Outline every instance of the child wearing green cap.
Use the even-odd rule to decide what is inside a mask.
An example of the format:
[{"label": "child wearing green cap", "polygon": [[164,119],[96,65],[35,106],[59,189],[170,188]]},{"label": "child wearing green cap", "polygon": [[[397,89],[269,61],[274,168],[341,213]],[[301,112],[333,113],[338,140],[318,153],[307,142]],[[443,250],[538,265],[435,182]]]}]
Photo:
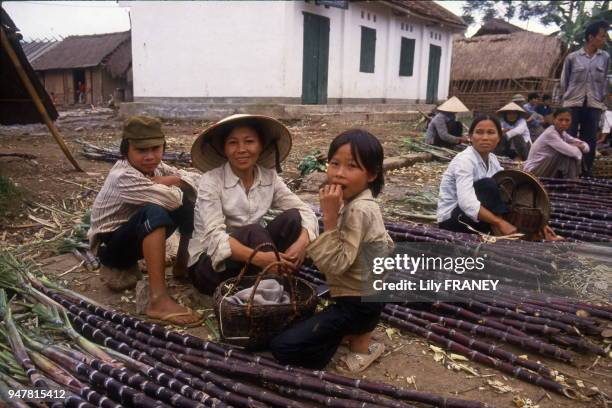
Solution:
[{"label": "child wearing green cap", "polygon": [[108,287],[112,290],[117,291],[133,288],[141,276],[137,264],[138,259],[145,258],[149,277],[149,302],[145,312],[149,317],[171,323],[190,326],[201,323],[202,319],[200,315],[174,301],[167,291],[165,280],[165,241],[178,227],[181,237],[173,272],[176,277],[186,277],[188,259],[187,246],[193,230],[193,204],[199,175],[175,168],[162,162],[162,157],[166,144],[160,121],[146,116],[134,116],[125,121],[120,150],[123,158],[117,161],[109,173],[101,190],[95,199],[91,215],[91,227],[89,234],[91,246],[100,258],[102,274]]}]

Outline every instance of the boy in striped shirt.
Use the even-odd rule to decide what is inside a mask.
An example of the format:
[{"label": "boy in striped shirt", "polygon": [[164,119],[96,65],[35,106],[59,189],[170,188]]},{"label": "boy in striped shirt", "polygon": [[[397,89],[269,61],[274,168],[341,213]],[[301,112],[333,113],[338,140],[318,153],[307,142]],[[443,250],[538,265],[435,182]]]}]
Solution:
[{"label": "boy in striped shirt", "polygon": [[145,258],[149,279],[149,302],[145,312],[149,317],[169,323],[184,325],[193,325],[201,323],[201,317],[190,309],[180,305],[168,294],[165,281],[165,241],[178,227],[181,237],[173,272],[175,277],[185,277],[187,272],[187,246],[193,230],[193,203],[199,174],[179,170],[162,162],[162,157],[166,144],[160,121],[146,116],[135,116],[128,119],[124,125],[120,150],[123,158],[117,161],[109,173],[101,190],[95,199],[91,215],[90,244],[101,260],[101,272],[110,290],[119,291],[133,288],[141,276],[137,264],[138,259]]}]

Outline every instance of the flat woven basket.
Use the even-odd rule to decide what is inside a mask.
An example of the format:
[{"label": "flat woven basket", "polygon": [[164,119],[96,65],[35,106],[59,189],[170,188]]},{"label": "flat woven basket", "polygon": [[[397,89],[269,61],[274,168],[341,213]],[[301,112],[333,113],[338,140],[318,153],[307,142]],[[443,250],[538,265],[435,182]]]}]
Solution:
[{"label": "flat woven basket", "polygon": [[603,178],[608,179],[612,178],[612,157],[599,157],[601,158],[596,158],[593,165],[592,172],[593,177],[598,178]]},{"label": "flat woven basket", "polygon": [[510,212],[503,217],[511,224],[516,226],[519,232],[527,234],[532,234],[546,226],[550,217],[550,202],[544,186],[534,177],[530,174],[519,170],[504,170],[495,174],[493,178],[499,183],[502,194],[502,198],[508,207]]},{"label": "flat woven basket", "polygon": [[[270,269],[283,263],[276,262],[269,265],[258,275],[245,276],[252,258],[261,246],[258,246],[245,266],[237,277],[228,279],[218,286],[213,295],[214,303],[214,309],[222,339],[224,342],[251,350],[260,350],[266,348],[270,340],[290,324],[308,318],[314,314],[318,300],[315,289],[306,281],[291,275],[281,275],[269,273]],[[251,297],[245,305],[239,305],[228,302],[226,298],[245,288],[254,287],[256,288],[264,277],[268,279],[275,279],[287,289],[289,289],[290,299],[290,304],[268,305],[261,305],[253,304],[254,289],[251,293]]]}]

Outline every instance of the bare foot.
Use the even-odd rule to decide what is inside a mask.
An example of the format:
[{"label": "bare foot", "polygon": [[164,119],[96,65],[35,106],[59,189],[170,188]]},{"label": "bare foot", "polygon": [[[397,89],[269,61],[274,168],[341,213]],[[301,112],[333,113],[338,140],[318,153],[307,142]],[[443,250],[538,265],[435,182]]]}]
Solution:
[{"label": "bare foot", "polygon": [[350,342],[350,351],[356,353],[368,353],[368,348],[370,344],[371,336],[371,332],[360,335],[351,336],[349,340]]},{"label": "bare foot", "polygon": [[166,294],[154,298],[151,297],[145,312],[147,316],[156,319],[166,321],[170,324],[185,325],[193,324],[198,322],[201,320],[201,316],[189,308],[179,305],[176,301]]}]

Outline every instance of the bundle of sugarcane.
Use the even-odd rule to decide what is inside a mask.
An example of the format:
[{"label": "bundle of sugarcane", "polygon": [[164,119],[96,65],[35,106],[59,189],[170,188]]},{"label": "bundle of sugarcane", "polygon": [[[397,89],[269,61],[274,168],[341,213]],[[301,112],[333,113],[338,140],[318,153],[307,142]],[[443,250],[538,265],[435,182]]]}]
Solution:
[{"label": "bundle of sugarcane", "polygon": [[[559,376],[561,372],[557,369],[515,354],[503,347],[490,342],[504,342],[527,352],[543,355],[563,363],[572,364],[574,360],[574,352],[595,354],[606,357],[609,352],[596,342],[612,335],[606,323],[612,320],[612,306],[590,303],[568,297],[547,296],[537,292],[501,285],[494,295],[471,295],[471,300],[455,303],[436,301],[431,302],[412,292],[415,303],[387,304],[383,312],[382,319],[393,326],[424,338],[454,353],[460,354],[473,361],[494,368],[519,379],[539,386],[570,398],[586,398],[577,389],[582,386],[577,379],[567,375]],[[303,267],[298,274],[315,285],[325,285],[325,276],[312,267]],[[593,392],[589,396],[607,399],[606,395]]]},{"label": "bundle of sugarcane", "polygon": [[612,234],[609,227],[612,220],[612,214],[609,203],[612,202],[612,184],[611,180],[595,179],[579,179],[573,180],[549,178],[541,178],[549,194],[551,202],[551,214],[550,225],[561,235],[588,242],[611,242]]},{"label": "bundle of sugarcane", "polygon": [[[410,151],[430,153],[436,158],[443,161],[450,161],[459,153],[469,146],[465,144],[459,144],[452,149],[438,146],[431,145],[410,137],[403,138],[403,147]],[[501,156],[497,156],[501,166],[505,169],[522,169],[522,162],[516,161],[507,157]]]},{"label": "bundle of sugarcane", "polygon": [[[10,290],[12,298],[9,307],[3,306],[4,291],[0,289],[0,316],[5,320],[0,327],[0,372],[19,382],[21,387],[32,384],[39,387],[52,388],[57,384],[58,390],[67,392],[60,406],[98,406],[106,408],[133,407],[173,407],[184,408],[219,407],[287,407],[298,408],[316,405],[352,408],[412,408],[411,401],[448,408],[486,408],[487,404],[409,390],[382,383],[350,378],[324,371],[313,371],[290,366],[282,366],[268,358],[244,352],[213,342],[167,329],[106,308],[73,292],[33,276],[22,264],[10,259],[1,266],[0,287]],[[0,399],[9,385],[3,386],[8,380],[0,374]],[[15,361],[6,362],[3,351],[10,351],[16,356]],[[22,308],[19,319],[13,318],[13,312],[18,306]],[[32,321],[39,322],[38,329],[32,330]]]},{"label": "bundle of sugarcane", "polygon": [[[115,162],[122,158],[121,154],[118,148],[116,149],[106,148],[100,147],[82,140],[77,140],[77,142],[83,145],[83,149],[82,154],[86,157],[94,160],[98,160],[110,162]],[[189,152],[177,152],[165,151],[162,158],[164,162],[187,166],[191,166],[191,156]]]}]

